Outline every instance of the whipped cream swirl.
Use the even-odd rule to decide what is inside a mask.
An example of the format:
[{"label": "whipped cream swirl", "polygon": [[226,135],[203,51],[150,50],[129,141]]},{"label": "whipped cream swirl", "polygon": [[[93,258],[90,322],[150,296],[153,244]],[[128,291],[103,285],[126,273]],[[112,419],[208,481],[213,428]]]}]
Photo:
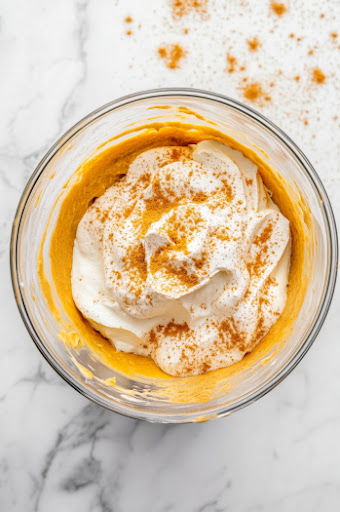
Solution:
[{"label": "whipped cream swirl", "polygon": [[193,375],[230,365],[238,361],[258,343],[278,319],[285,305],[290,259],[290,224],[272,200],[262,181],[255,164],[230,147],[214,141],[204,141],[188,147],[175,146],[155,148],[142,153],[132,162],[126,175],[110,188],[90,206],[79,224],[74,246],[72,274],[72,291],[75,304],[93,326],[112,342],[118,350],[151,356],[159,367],[169,374],[177,376]]}]

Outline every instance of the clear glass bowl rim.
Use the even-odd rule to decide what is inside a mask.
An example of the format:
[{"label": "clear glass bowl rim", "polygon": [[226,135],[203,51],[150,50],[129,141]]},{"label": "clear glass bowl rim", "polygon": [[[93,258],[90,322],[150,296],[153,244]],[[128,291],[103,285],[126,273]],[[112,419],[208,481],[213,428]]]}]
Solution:
[{"label": "clear glass bowl rim", "polygon": [[224,95],[194,88],[161,88],[147,90],[126,95],[111,101],[91,112],[75,124],[60,137],[51,147],[37,165],[26,185],[19,201],[13,222],[10,245],[10,265],[12,284],[15,298],[20,314],[27,329],[37,348],[52,367],[66,382],[88,399],[97,404],[117,413],[136,418],[157,422],[171,422],[178,423],[198,421],[199,417],[198,412],[173,415],[157,415],[143,411],[139,411],[111,402],[106,401],[78,382],[56,361],[36,332],[34,325],[28,313],[20,285],[18,273],[18,242],[20,235],[21,221],[25,212],[26,205],[35,186],[46,166],[58,151],[78,132],[101,116],[122,106],[128,105],[141,100],[152,98],[164,98],[174,96],[186,97],[214,101],[232,108],[251,118],[266,128],[284,144],[294,155],[303,167],[320,199],[320,204],[324,214],[326,223],[328,229],[327,238],[329,245],[330,260],[326,286],[318,317],[310,329],[309,333],[301,347],[287,363],[269,382],[247,397],[228,406],[221,406],[209,412],[204,419],[210,419],[225,416],[254,402],[265,395],[285,379],[301,360],[314,342],[326,318],[332,299],[337,278],[338,258],[338,237],[334,214],[327,193],[317,172],[304,154],[288,135],[267,118],[252,108]]}]

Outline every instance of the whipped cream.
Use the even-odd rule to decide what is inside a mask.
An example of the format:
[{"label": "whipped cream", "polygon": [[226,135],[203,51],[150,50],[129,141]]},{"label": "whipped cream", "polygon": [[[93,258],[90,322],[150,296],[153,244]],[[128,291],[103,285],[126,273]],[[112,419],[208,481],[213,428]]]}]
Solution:
[{"label": "whipped cream", "polygon": [[81,312],[100,333],[111,341],[118,350],[151,357],[162,370],[174,376],[194,375],[233,364],[253,349],[277,320],[285,307],[290,260],[290,224],[272,200],[261,179],[256,165],[236,150],[215,141],[204,141],[188,147],[171,146],[151,149],[141,154],[132,162],[126,175],[110,188],[89,207],[79,224],[74,245],[72,275],[72,290],[74,301]]}]

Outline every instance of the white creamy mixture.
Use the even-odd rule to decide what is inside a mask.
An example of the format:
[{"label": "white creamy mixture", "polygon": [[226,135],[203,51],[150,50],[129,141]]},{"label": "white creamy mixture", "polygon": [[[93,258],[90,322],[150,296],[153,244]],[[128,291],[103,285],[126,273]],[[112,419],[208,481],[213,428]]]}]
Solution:
[{"label": "white creamy mixture", "polygon": [[152,357],[162,370],[176,376],[193,375],[230,365],[238,361],[258,343],[278,319],[285,305],[290,259],[290,224],[271,199],[254,164],[239,152],[215,141],[204,141],[189,147],[162,147],[145,151],[134,160],[125,176],[110,188],[89,207],[79,224],[74,246],[72,274],[72,289],[74,301],[81,312],[99,332],[113,343],[118,350]]}]

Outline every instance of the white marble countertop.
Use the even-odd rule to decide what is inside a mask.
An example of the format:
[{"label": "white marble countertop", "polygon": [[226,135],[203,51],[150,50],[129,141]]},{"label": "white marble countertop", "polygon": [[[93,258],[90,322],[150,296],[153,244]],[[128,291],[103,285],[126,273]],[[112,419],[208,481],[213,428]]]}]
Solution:
[{"label": "white marble countertop", "polygon": [[[1,192],[0,283],[1,310],[0,383],[0,512],[24,511],[141,512],[253,512],[338,511],[340,506],[340,314],[340,294],[338,285],[328,318],[312,349],[292,374],[270,394],[246,409],[228,418],[204,424],[175,426],[154,425],[118,416],[90,403],[62,381],[41,357],[22,324],[12,294],[9,272],[8,249],[12,218],[22,190],[36,163],[55,139],[81,117],[107,101],[136,90],[168,86],[187,86],[207,89],[242,99],[242,76],[260,82],[272,99],[256,106],[288,133],[305,152],[319,172],[329,194],[339,223],[340,217],[339,119],[340,39],[329,35],[340,27],[340,8],[337,0],[283,0],[289,9],[281,18],[270,11],[269,0],[209,0],[208,16],[190,15],[178,20],[172,19],[168,0],[57,0],[2,0],[0,15],[1,114],[0,119],[0,188]],[[180,43],[187,52],[178,70],[168,69],[157,55],[157,48],[164,43]],[[311,72],[318,66],[326,76],[325,84],[313,83]],[[248,50],[246,40],[256,35],[262,44],[256,53]],[[237,57],[235,73],[227,73],[226,52]],[[128,26],[124,18],[130,14],[134,21]]]}]

